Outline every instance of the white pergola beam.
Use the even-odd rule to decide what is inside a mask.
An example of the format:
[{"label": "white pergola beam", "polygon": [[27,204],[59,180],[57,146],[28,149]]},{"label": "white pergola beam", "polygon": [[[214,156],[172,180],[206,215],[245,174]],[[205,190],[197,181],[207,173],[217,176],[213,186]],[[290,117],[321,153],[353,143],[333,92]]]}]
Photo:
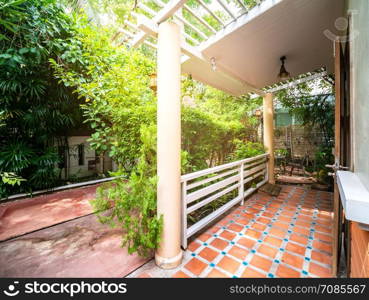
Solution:
[{"label": "white pergola beam", "polygon": [[272,93],[285,89],[293,87],[299,84],[313,80],[327,75],[327,71],[323,71],[319,73],[318,73],[305,77],[288,82],[284,84],[267,90],[267,93]]},{"label": "white pergola beam", "polygon": [[[150,20],[148,18],[142,17],[137,20],[139,21],[138,28],[144,32],[146,34],[152,36],[156,38],[158,35],[158,25],[154,23]],[[194,57],[198,58],[202,60],[206,60],[205,59],[201,53],[197,51],[194,47],[190,45],[185,42],[181,42],[181,49],[184,54],[190,57]]]},{"label": "white pergola beam", "polygon": [[195,18],[209,30],[213,32],[214,33],[218,32],[208,23],[202,18],[195,13],[197,12],[194,12],[191,8],[186,5],[184,5],[183,8],[185,9]]},{"label": "white pergola beam", "polygon": [[[137,17],[138,28],[143,31],[144,36],[149,36],[158,37],[158,25],[151,20],[143,16]],[[231,79],[239,82],[243,85],[250,91],[260,95],[266,94],[261,90],[255,87],[241,79],[237,76],[217,63],[217,70],[223,73],[227,77]],[[183,40],[181,44],[181,52],[189,57],[193,57],[201,60],[206,62],[210,64],[209,60],[205,57],[202,54],[198,49],[190,45]],[[184,61],[182,59],[182,64]]]},{"label": "white pergola beam", "polygon": [[233,13],[228,7],[227,4],[226,4],[221,0],[217,0],[217,1],[223,8],[231,17],[234,20],[236,20],[236,16]]},{"label": "white pergola beam", "polygon": [[223,28],[225,26],[224,22],[211,10],[202,0],[197,0],[197,1],[205,10],[209,12],[210,15],[214,18],[221,24],[222,24]]},{"label": "white pergola beam", "polygon": [[241,7],[242,8],[246,11],[248,10],[246,6],[244,4],[242,0],[237,0],[237,1]]},{"label": "white pergola beam", "polygon": [[139,2],[138,5],[139,9],[140,8],[147,13],[153,16],[154,16],[158,13],[157,12],[153,10],[141,2]]},{"label": "white pergola beam", "polygon": [[[153,23],[159,24],[174,15],[174,13],[184,5],[187,0],[171,0],[163,9],[159,11],[153,19]],[[134,38],[131,44],[131,46],[136,47],[140,45],[146,38],[148,34],[141,32],[143,33],[138,33]]]},{"label": "white pergola beam", "polygon": [[186,0],[170,0],[172,1],[168,2],[166,6],[161,10],[159,12],[153,21],[157,23],[157,24],[161,23],[174,15],[176,11],[177,11],[188,1]]},{"label": "white pergola beam", "polygon": [[175,14],[175,16],[178,20],[182,22],[190,28],[195,32],[198,34],[205,40],[208,38],[206,35],[194,26],[184,18],[178,14]]}]

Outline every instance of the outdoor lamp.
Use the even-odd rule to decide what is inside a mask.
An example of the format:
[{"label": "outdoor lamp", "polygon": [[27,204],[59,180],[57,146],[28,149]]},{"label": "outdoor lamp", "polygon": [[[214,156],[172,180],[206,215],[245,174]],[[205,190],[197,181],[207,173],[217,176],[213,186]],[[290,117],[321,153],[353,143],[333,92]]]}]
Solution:
[{"label": "outdoor lamp", "polygon": [[282,56],[280,59],[282,64],[278,76],[280,79],[281,80],[285,80],[289,78],[290,77],[290,73],[286,71],[285,64],[286,56]]},{"label": "outdoor lamp", "polygon": [[152,89],[155,93],[157,90],[157,75],[158,74],[154,73],[150,75],[150,89]]},{"label": "outdoor lamp", "polygon": [[254,112],[254,116],[257,116],[255,117],[260,118],[262,116],[262,112],[261,109],[256,109]]}]

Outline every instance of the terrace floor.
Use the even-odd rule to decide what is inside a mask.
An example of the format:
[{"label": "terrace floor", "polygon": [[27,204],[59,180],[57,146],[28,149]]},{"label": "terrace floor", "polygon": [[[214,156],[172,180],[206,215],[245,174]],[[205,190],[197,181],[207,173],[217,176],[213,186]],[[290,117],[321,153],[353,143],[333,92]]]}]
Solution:
[{"label": "terrace floor", "polygon": [[182,265],[174,270],[164,271],[156,267],[153,260],[133,273],[129,277],[327,277],[331,277],[332,239],[331,235],[333,222],[332,203],[332,193],[294,186],[283,186],[279,197],[273,197],[259,192],[248,199],[243,206],[239,206],[217,223],[191,241],[185,254]]}]

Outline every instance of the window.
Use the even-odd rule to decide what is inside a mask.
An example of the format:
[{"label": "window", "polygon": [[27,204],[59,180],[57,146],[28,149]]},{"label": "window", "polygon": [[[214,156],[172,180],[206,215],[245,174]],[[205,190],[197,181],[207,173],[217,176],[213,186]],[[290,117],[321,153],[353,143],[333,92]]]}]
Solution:
[{"label": "window", "polygon": [[78,163],[80,166],[84,165],[84,144],[80,144],[79,146],[78,144]]}]

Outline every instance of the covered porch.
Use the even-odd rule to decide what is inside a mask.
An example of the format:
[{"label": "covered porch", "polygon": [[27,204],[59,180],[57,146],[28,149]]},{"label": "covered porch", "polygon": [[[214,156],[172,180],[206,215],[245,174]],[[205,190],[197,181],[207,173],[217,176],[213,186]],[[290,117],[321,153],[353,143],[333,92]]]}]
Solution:
[{"label": "covered porch", "polygon": [[[162,274],[187,277],[248,277],[258,276],[281,277],[320,277],[335,276],[337,272],[334,253],[333,194],[294,187],[284,187],[279,197],[273,197],[254,192],[266,182],[274,184],[274,147],[273,138],[274,122],[273,93],[293,85],[332,74],[334,70],[334,52],[337,32],[347,29],[334,22],[344,15],[344,1],[328,0],[272,0],[256,1],[252,7],[247,7],[238,1],[213,1],[211,5],[196,0],[200,8],[197,12],[184,0],[171,0],[167,4],[157,0],[157,11],[142,4],[138,4],[144,14],[136,14],[137,24],[128,23],[134,33],[127,34],[134,48],[144,43],[157,50],[158,146],[158,214],[163,216],[164,224],[161,244],[155,255],[156,265],[163,269],[177,270],[166,273],[153,267],[151,272],[136,271],[132,276],[158,276]],[[187,74],[195,79],[236,96],[248,93],[263,97],[263,138],[266,154],[262,157],[246,158],[229,166],[221,166],[191,174],[181,175],[180,167],[181,153],[181,74]],[[234,196],[225,204],[195,224],[188,226],[187,217],[189,213],[228,194]],[[284,81],[281,77],[281,60],[286,56],[286,66],[292,79]],[[209,34],[190,23],[185,17],[188,13],[209,30]],[[204,11],[210,14],[218,23],[220,29],[215,29],[202,17]],[[226,21],[214,13],[214,4],[223,9]],[[214,226],[198,234],[225,213],[230,213]],[[198,39],[193,38],[188,32],[197,33]]]}]

